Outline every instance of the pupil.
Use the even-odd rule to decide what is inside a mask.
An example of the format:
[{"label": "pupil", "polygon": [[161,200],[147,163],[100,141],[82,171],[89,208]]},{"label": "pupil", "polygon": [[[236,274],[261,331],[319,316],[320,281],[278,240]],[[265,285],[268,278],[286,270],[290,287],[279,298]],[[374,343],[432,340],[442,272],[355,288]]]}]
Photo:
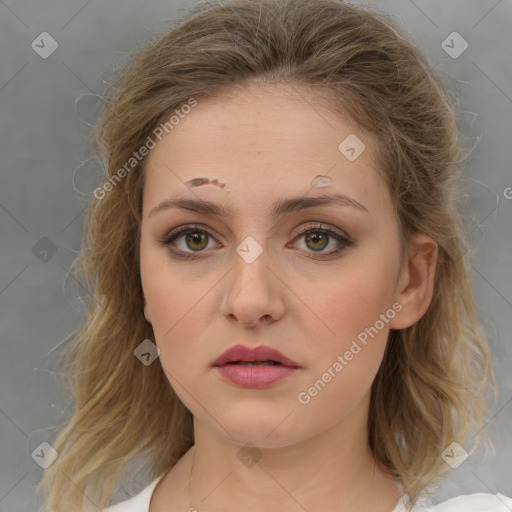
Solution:
[{"label": "pupil", "polygon": [[[324,233],[315,233],[311,234],[307,234],[306,237],[306,242],[310,248],[313,250],[319,250],[324,249],[327,245],[327,241],[328,237],[329,236]],[[312,240],[313,240],[313,244],[318,243],[319,240],[321,245],[320,247],[310,247],[308,243]],[[323,240],[323,244],[320,242]]]},{"label": "pupil", "polygon": [[195,250],[200,250],[204,248],[205,247],[204,245],[198,248],[191,247],[191,244],[198,243],[205,240],[206,238],[206,234],[204,233],[194,232],[196,233],[188,233],[186,237],[186,242],[190,249]]}]

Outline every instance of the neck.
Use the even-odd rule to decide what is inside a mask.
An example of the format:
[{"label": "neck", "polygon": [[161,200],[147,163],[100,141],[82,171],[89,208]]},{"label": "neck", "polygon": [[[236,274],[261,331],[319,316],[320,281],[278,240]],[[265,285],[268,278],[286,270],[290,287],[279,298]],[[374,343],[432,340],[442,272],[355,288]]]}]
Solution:
[{"label": "neck", "polygon": [[189,486],[189,510],[215,512],[238,511],[242,502],[246,512],[260,512],[264,510],[272,510],[322,512],[330,511],[389,512],[394,508],[400,496],[399,487],[393,479],[376,466],[371,452],[368,446],[366,428],[340,436],[339,426],[335,426],[320,436],[287,446],[260,448],[227,441],[196,420],[194,424],[195,444],[191,451]]}]

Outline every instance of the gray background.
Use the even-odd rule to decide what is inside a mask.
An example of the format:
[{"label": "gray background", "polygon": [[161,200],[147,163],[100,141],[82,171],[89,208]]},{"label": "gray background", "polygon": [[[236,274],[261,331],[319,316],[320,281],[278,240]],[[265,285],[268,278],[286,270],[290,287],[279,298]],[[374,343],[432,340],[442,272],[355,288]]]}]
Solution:
[{"label": "gray background", "polygon": [[[34,489],[43,472],[30,455],[42,441],[53,442],[56,426],[71,415],[59,385],[58,350],[51,350],[81,322],[85,313],[79,297],[85,295],[65,273],[79,250],[84,210],[100,175],[91,155],[88,135],[97,115],[98,98],[115,69],[147,41],[166,30],[170,21],[194,3],[190,1],[137,0],[123,1],[0,0],[0,140],[2,144],[0,186],[0,322],[0,512],[35,511]],[[511,266],[512,175],[510,171],[512,100],[512,0],[445,1],[441,0],[387,0],[369,4],[394,15],[436,69],[440,71],[459,100],[461,123],[469,147],[479,140],[466,169],[469,197],[467,219],[472,241],[478,249],[473,259],[473,281],[481,319],[491,345],[500,391],[488,428],[497,450],[484,459],[481,450],[448,474],[434,501],[470,492],[499,492],[512,497],[512,393],[510,323],[512,305]],[[458,31],[470,46],[456,59],[448,55],[440,44],[454,31]],[[44,60],[30,45],[45,30],[59,43],[56,51]],[[125,493],[134,493],[148,482],[139,477]]]}]

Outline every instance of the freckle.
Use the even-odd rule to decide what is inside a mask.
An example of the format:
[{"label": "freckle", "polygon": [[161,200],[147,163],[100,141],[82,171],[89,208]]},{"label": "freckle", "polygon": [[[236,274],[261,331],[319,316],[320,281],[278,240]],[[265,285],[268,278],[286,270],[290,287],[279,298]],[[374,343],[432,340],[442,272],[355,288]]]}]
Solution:
[{"label": "freckle", "polygon": [[314,186],[321,187],[325,187],[329,185],[331,181],[330,177],[319,175],[314,178],[312,182]]}]

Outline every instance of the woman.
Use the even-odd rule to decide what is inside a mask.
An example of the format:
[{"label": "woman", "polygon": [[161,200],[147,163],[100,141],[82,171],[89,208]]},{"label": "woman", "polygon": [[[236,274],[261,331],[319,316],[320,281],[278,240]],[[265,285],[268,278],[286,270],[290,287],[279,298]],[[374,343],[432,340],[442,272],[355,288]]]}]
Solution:
[{"label": "woman", "polygon": [[[66,362],[77,411],[54,445],[60,456],[45,474],[49,510],[104,510],[127,464],[138,458],[150,469],[152,481],[138,496],[108,508],[108,512],[189,510],[208,511],[244,510],[373,511],[425,510],[431,485],[475,450],[473,432],[484,426],[487,393],[494,383],[488,348],[475,319],[459,213],[457,181],[462,158],[453,107],[442,83],[418,51],[385,16],[332,0],[238,0],[201,6],[137,56],[117,82],[95,132],[99,153],[109,171],[105,182],[95,190],[88,213],[80,263],[92,294],[87,320],[78,333]],[[500,494],[476,494],[455,498],[430,510],[510,510],[512,500]]]}]

